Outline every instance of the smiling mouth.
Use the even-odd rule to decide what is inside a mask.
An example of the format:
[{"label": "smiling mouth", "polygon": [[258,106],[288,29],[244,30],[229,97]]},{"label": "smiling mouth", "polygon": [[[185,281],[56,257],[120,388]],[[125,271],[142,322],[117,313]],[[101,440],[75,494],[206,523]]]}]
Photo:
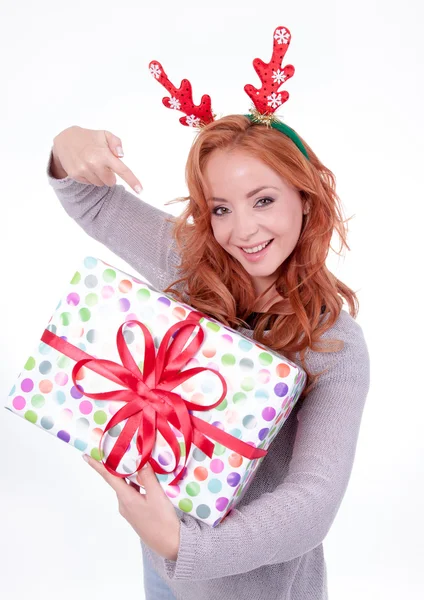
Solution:
[{"label": "smiling mouth", "polygon": [[273,240],[273,239],[263,242],[265,243],[249,248],[247,248],[241,247],[241,250],[247,254],[255,254],[261,251],[267,247]]}]

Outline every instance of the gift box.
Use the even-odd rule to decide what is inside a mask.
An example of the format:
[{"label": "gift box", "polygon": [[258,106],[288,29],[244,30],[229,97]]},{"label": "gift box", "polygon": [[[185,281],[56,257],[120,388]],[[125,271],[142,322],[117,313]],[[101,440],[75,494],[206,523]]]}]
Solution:
[{"label": "gift box", "polygon": [[72,278],[38,343],[25,365],[7,399],[6,408],[65,442],[103,462],[108,471],[136,482],[136,472],[148,460],[157,474],[158,480],[175,507],[212,526],[217,526],[242,496],[272,442],[292,410],[306,383],[306,374],[297,365],[233,330],[156,290],[149,284],[93,257],[86,257]]}]

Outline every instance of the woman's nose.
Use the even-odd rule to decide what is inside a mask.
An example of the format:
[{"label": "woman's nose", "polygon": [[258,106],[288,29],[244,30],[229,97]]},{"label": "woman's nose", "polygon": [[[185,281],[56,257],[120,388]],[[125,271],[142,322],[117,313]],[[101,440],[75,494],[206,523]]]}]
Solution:
[{"label": "woman's nose", "polygon": [[258,232],[259,227],[257,222],[255,218],[244,213],[237,216],[234,220],[233,237],[240,240],[248,240],[254,235]]}]

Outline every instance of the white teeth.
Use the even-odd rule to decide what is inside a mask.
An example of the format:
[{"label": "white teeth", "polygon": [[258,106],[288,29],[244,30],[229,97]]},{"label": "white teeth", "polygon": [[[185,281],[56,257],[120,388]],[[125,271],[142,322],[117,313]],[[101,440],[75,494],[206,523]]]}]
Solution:
[{"label": "white teeth", "polygon": [[259,246],[258,246],[251,248],[242,248],[244,252],[249,253],[255,253],[265,248],[272,240],[269,240],[269,241]]}]

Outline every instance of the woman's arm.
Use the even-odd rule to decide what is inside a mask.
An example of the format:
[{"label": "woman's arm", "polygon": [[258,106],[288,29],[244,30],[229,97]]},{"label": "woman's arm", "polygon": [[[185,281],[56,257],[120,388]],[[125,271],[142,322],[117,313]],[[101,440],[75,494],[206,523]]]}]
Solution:
[{"label": "woman's arm", "polygon": [[172,216],[148,204],[129,192],[121,184],[110,187],[80,183],[67,176],[59,180],[55,176],[67,173],[57,168],[52,173],[52,164],[53,154],[51,150],[47,168],[47,178],[66,212],[92,237],[106,246],[129,264],[155,287],[161,290],[178,278],[177,268],[179,260],[172,234]]}]

